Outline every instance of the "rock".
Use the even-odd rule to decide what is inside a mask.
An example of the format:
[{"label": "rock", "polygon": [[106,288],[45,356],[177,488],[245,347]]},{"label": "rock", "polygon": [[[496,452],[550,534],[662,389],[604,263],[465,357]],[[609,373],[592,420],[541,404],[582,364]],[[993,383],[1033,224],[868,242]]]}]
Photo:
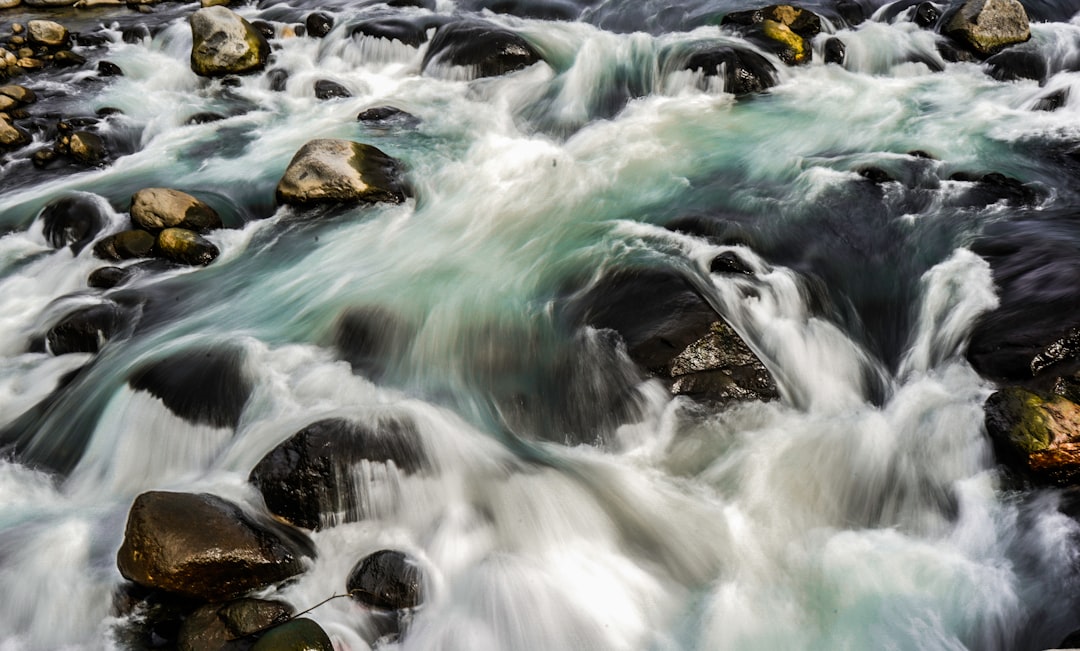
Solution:
[{"label": "rock", "polygon": [[113,596],[113,612],[121,618],[112,629],[118,647],[126,649],[150,649],[159,648],[176,649],[177,638],[184,622],[201,605],[199,601],[157,590],[152,590],[130,582],[122,582],[115,590]]},{"label": "rock", "polygon": [[711,325],[708,333],[682,351],[672,362],[670,376],[674,381],[671,387],[672,393],[723,405],[736,401],[771,400],[779,397],[778,390],[769,372],[734,330],[725,321],[719,320]]},{"label": "rock", "polygon": [[159,255],[166,259],[180,264],[194,266],[205,266],[210,264],[220,255],[220,251],[213,243],[193,231],[179,228],[166,228],[159,233],[156,240],[156,247]]},{"label": "rock", "polygon": [[770,48],[785,64],[792,65],[807,63],[812,59],[812,51],[808,41],[796,33],[788,26],[771,20],[765,20],[761,25],[761,32],[764,38],[770,41]]},{"label": "rock", "polygon": [[790,5],[771,5],[758,9],[734,12],[725,15],[721,21],[721,25],[730,26],[746,34],[748,38],[776,54],[781,60],[790,65],[795,65],[809,62],[813,56],[809,41],[821,32],[821,20],[819,16],[807,10]]},{"label": "rock", "polygon": [[411,127],[419,124],[419,119],[413,115],[401,109],[390,106],[383,106],[364,110],[357,115],[357,120],[368,124],[379,125],[399,124],[405,127]]},{"label": "rock", "polygon": [[388,18],[366,21],[354,27],[351,32],[352,37],[365,37],[385,39],[389,41],[396,41],[412,47],[418,48],[428,40],[427,32],[429,27],[422,23],[402,19]]},{"label": "rock", "polygon": [[724,90],[739,96],[760,92],[776,85],[778,80],[776,70],[766,58],[751,50],[725,45],[720,45],[692,54],[683,67],[688,70],[701,70],[706,77],[719,75],[723,70],[724,80]]},{"label": "rock", "polygon": [[99,75],[103,77],[110,77],[123,76],[123,71],[116,63],[103,60],[98,62],[96,69]]},{"label": "rock", "polygon": [[89,195],[77,194],[56,199],[45,206],[37,217],[42,222],[44,238],[55,248],[69,246],[76,255],[97,236],[100,231],[108,224],[109,218],[99,202]]},{"label": "rock", "polygon": [[341,419],[322,420],[308,426],[271,450],[251,471],[248,479],[262,494],[269,510],[276,516],[296,526],[314,530],[322,527],[324,522],[357,521],[366,515],[362,508],[365,501],[364,485],[358,482],[353,470],[363,462],[393,464],[401,472],[407,474],[418,472],[427,467],[428,462],[411,421],[386,417],[378,419],[376,425],[371,426]]},{"label": "rock", "polygon": [[985,206],[1000,202],[1016,207],[1034,205],[1039,200],[1039,195],[1032,189],[1019,180],[999,173],[993,172],[985,174],[970,174],[961,172],[950,175],[949,180],[974,184],[964,194],[960,195],[956,201],[959,205],[974,206]]},{"label": "rock", "polygon": [[315,622],[307,618],[297,618],[268,631],[251,647],[251,651],[334,651],[335,647],[323,629]]},{"label": "rock", "polygon": [[117,555],[117,566],[124,577],[141,585],[208,601],[225,601],[278,583],[305,571],[301,557],[313,554],[313,546],[302,534],[266,519],[251,516],[232,503],[213,495],[153,491],[138,495],[130,509],[123,542]]},{"label": "rock", "polygon": [[230,0],[200,0],[200,6],[204,8],[216,6],[227,6],[230,4]]},{"label": "rock", "polygon": [[63,50],[53,55],[52,62],[55,67],[71,67],[84,65],[87,61],[85,57],[68,50]]},{"label": "rock", "polygon": [[1063,106],[1067,104],[1069,96],[1069,88],[1063,88],[1047,94],[1037,100],[1032,108],[1033,110],[1048,111],[1055,111]]},{"label": "rock", "polygon": [[314,84],[314,92],[316,97],[321,100],[328,100],[338,98],[347,98],[352,97],[352,93],[341,84],[328,80],[317,80]]},{"label": "rock", "polygon": [[124,283],[130,278],[130,274],[124,268],[111,266],[96,268],[89,276],[87,282],[89,287],[100,289],[110,289]]},{"label": "rock", "polygon": [[67,29],[62,25],[53,21],[43,20],[30,20],[27,24],[27,32],[29,41],[33,44],[55,49],[63,48],[69,44],[70,37]]},{"label": "rock", "polygon": [[266,76],[270,90],[277,92],[282,92],[286,90],[288,78],[288,71],[278,68],[269,71]]},{"label": "rock", "polygon": [[402,203],[408,194],[407,188],[401,177],[402,172],[400,162],[373,146],[345,140],[317,139],[308,142],[296,153],[277,186],[276,197],[278,203],[301,206],[323,203],[356,202],[379,202]]},{"label": "rock", "polygon": [[942,15],[936,6],[930,2],[921,2],[916,8],[914,13],[913,20],[916,24],[925,29],[933,29]]},{"label": "rock", "polygon": [[1046,60],[1036,51],[1011,48],[989,57],[986,61],[988,72],[993,78],[1002,81],[1013,81],[1028,79],[1041,82],[1047,75],[1048,69]]},{"label": "rock", "polygon": [[841,20],[850,26],[856,26],[866,21],[866,13],[862,5],[854,0],[839,0],[835,5],[835,9]]},{"label": "rock", "polygon": [[31,104],[37,101],[36,95],[32,90],[20,85],[5,85],[0,87],[0,95],[8,97],[16,101],[21,106]]},{"label": "rock", "polygon": [[873,183],[878,184],[886,183],[896,181],[888,172],[877,166],[863,166],[855,170],[859,175]]},{"label": "rock", "polygon": [[350,363],[354,373],[377,377],[386,372],[389,360],[397,359],[404,351],[413,334],[413,328],[398,315],[388,310],[378,307],[354,307],[344,311],[337,321],[334,337],[334,344],[342,358]]},{"label": "rock", "polygon": [[269,44],[260,32],[244,19],[227,8],[218,6],[199,9],[190,18],[193,40],[191,56],[191,67],[196,74],[208,77],[217,77],[233,74],[245,74],[261,70],[268,60],[270,51]]},{"label": "rock", "polygon": [[0,9],[8,9],[17,7],[21,4],[22,0],[0,0]]},{"label": "rock", "polygon": [[104,142],[100,137],[93,133],[86,131],[77,131],[70,136],[69,150],[73,158],[79,163],[92,166],[102,163],[107,155]]},{"label": "rock", "polygon": [[943,32],[984,58],[1011,45],[1024,42],[1030,39],[1030,29],[1028,17],[1023,5],[1017,0],[966,0],[945,27]]},{"label": "rock", "polygon": [[59,160],[60,153],[52,148],[44,148],[36,151],[31,155],[31,161],[35,168],[42,169],[46,169]]},{"label": "rock", "polygon": [[328,14],[321,12],[313,12],[306,17],[305,24],[307,34],[315,38],[322,38],[329,34],[334,25],[334,18]]},{"label": "rock", "polygon": [[79,309],[65,316],[46,333],[46,339],[49,351],[56,356],[71,353],[97,353],[104,342],[113,338],[119,331],[122,325],[122,314],[120,308],[112,303],[104,303]]},{"label": "rock", "polygon": [[505,28],[489,23],[477,21],[464,21],[445,24],[438,28],[430,43],[422,61],[421,70],[428,74],[439,68],[457,66],[466,68],[471,78],[498,76],[522,69],[542,60],[540,54],[524,38]]},{"label": "rock", "polygon": [[255,21],[250,21],[252,26],[268,41],[273,40],[276,36],[275,28],[272,23],[262,20],[253,20]]},{"label": "rock", "polygon": [[1080,405],[1061,396],[1038,393],[1019,387],[1007,387],[989,396],[985,406],[987,431],[994,445],[999,461],[1039,483],[1062,485],[1074,484],[1080,477]]},{"label": "rock", "polygon": [[234,428],[238,426],[243,411],[253,389],[252,383],[244,371],[244,349],[230,345],[205,345],[175,353],[159,360],[142,365],[131,374],[127,382],[133,391],[145,391],[157,398],[175,415],[191,423],[219,428]]},{"label": "rock", "polygon": [[95,244],[93,251],[96,256],[103,259],[116,261],[149,256],[155,244],[155,237],[146,231],[140,230],[127,230],[104,238]]},{"label": "rock", "polygon": [[710,264],[710,272],[728,274],[753,275],[753,271],[734,251],[725,251],[714,258]]},{"label": "rock", "polygon": [[0,114],[6,114],[16,108],[19,104],[15,100],[11,98],[6,96],[0,95]]},{"label": "rock", "polygon": [[0,151],[8,151],[18,149],[30,143],[32,140],[29,134],[19,127],[13,124],[4,116],[0,115]]},{"label": "rock", "polygon": [[843,66],[846,58],[846,47],[840,39],[835,37],[831,37],[824,43],[824,60],[826,64],[832,63]]},{"label": "rock", "polygon": [[1062,337],[1052,342],[1032,358],[1030,366],[1032,375],[1035,376],[1058,364],[1076,361],[1080,361],[1080,327],[1075,327]]},{"label": "rock", "polygon": [[284,602],[249,598],[245,598],[223,604],[208,604],[198,609],[186,618],[178,633],[177,640],[178,651],[233,651],[236,647],[229,643],[255,634],[288,621],[295,610]]},{"label": "rock", "polygon": [[394,550],[381,550],[367,556],[355,566],[348,577],[346,587],[351,598],[371,608],[382,610],[403,610],[418,607],[423,601],[423,574],[420,567],[411,559],[402,552]]},{"label": "rock", "polygon": [[145,188],[132,195],[130,213],[135,226],[151,232],[157,232],[167,228],[181,228],[202,233],[210,230],[222,228],[221,218],[214,209],[202,201],[193,196],[175,189],[163,188]]}]

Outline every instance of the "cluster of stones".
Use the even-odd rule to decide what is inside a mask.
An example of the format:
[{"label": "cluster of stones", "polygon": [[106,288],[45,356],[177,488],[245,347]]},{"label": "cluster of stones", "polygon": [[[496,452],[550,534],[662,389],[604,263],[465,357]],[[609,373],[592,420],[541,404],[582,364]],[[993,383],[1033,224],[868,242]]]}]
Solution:
[{"label": "cluster of stones", "polygon": [[83,65],[86,61],[83,57],[71,51],[72,40],[68,30],[61,24],[47,20],[31,20],[27,24],[13,23],[11,27],[11,35],[6,38],[0,51],[0,79],[22,72],[37,70],[50,65],[60,67]]},{"label": "cluster of stones", "polygon": [[37,101],[35,93],[23,86],[17,85],[5,85],[0,87],[0,153],[20,148],[31,142],[31,137],[27,132],[16,124],[16,120],[28,117],[25,107]]}]

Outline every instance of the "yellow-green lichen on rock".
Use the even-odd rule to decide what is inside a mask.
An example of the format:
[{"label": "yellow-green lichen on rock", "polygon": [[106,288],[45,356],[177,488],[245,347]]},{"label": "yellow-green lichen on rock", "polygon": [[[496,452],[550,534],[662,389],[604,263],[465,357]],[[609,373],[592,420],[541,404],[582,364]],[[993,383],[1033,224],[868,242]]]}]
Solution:
[{"label": "yellow-green lichen on rock", "polygon": [[776,54],[786,63],[790,65],[804,64],[810,60],[810,49],[807,41],[793,31],[787,25],[771,20],[765,20],[761,23],[763,36],[779,44],[784,47]]},{"label": "yellow-green lichen on rock", "polygon": [[193,40],[190,62],[193,71],[200,76],[212,77],[256,72],[264,67],[269,57],[270,50],[268,42],[249,22],[234,12],[222,6],[214,6],[198,10],[190,18]]},{"label": "yellow-green lichen on rock", "polygon": [[1007,387],[989,396],[985,406],[985,419],[986,427],[1001,462],[1040,481],[1057,484],[1071,484],[1080,478],[1080,405],[1062,396],[1040,394],[1021,387]]}]

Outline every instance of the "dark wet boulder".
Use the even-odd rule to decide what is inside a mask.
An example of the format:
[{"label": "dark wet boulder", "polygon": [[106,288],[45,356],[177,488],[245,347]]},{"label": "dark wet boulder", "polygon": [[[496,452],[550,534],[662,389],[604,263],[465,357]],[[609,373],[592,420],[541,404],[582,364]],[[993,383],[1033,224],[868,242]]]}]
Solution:
[{"label": "dark wet boulder", "polygon": [[135,193],[131,199],[130,213],[133,224],[138,228],[151,232],[158,232],[164,229],[176,227],[198,232],[204,232],[222,227],[222,221],[217,212],[206,203],[191,195],[174,189],[164,188],[145,188]]},{"label": "dark wet boulder", "polygon": [[303,206],[322,203],[403,202],[408,194],[407,187],[402,178],[402,167],[400,163],[374,146],[346,140],[318,139],[308,142],[295,154],[276,189],[276,197],[279,204]]},{"label": "dark wet boulder", "polygon": [[941,13],[936,5],[930,2],[921,2],[916,7],[913,16],[913,22],[925,29],[933,29],[941,17]]},{"label": "dark wet boulder", "polygon": [[98,62],[96,69],[100,77],[114,77],[123,76],[123,70],[116,64],[110,61],[104,60]]},{"label": "dark wet boulder", "polygon": [[1026,79],[1040,81],[1044,80],[1048,73],[1047,61],[1037,51],[1024,49],[1011,48],[989,57],[986,61],[988,74],[999,81],[1014,81]]},{"label": "dark wet boulder", "polygon": [[315,97],[321,100],[327,100],[352,97],[352,93],[347,88],[341,84],[330,80],[316,80],[313,85]]},{"label": "dark wet boulder", "polygon": [[363,22],[353,27],[351,34],[354,38],[359,37],[379,38],[399,42],[417,49],[428,40],[427,32],[428,28],[427,23],[395,18],[383,18]]},{"label": "dark wet boulder", "polygon": [[824,45],[824,60],[827,64],[831,63],[843,66],[846,59],[846,47],[841,39],[834,37],[827,39]]},{"label": "dark wet boulder", "polygon": [[766,58],[748,49],[725,45],[720,45],[693,53],[686,61],[684,68],[693,71],[700,71],[707,77],[723,74],[724,82],[724,90],[739,96],[763,91],[775,85],[778,81],[776,69]]},{"label": "dark wet boulder", "polygon": [[739,255],[732,251],[725,251],[714,258],[710,264],[710,273],[748,275],[753,275],[753,271]]},{"label": "dark wet boulder", "polygon": [[295,610],[288,604],[280,601],[244,598],[222,604],[210,604],[200,607],[188,616],[179,630],[177,638],[177,651],[238,651],[236,643],[256,634],[288,621]]},{"label": "dark wet boulder", "polygon": [[867,19],[866,11],[860,3],[854,0],[839,0],[834,7],[838,18],[849,26],[856,26],[863,23]]},{"label": "dark wet boulder", "polygon": [[1016,207],[1030,206],[1038,203],[1039,195],[1035,190],[1018,179],[994,172],[984,174],[960,172],[950,175],[949,180],[972,184],[951,201],[957,205],[979,207],[991,205],[999,202]]},{"label": "dark wet boulder", "polygon": [[402,552],[394,550],[382,550],[370,554],[355,565],[346,582],[346,589],[351,598],[370,608],[381,610],[404,610],[417,607],[423,602],[423,573],[417,562]]},{"label": "dark wet boulder", "polygon": [[367,109],[360,112],[357,116],[357,121],[376,126],[392,126],[396,125],[404,127],[412,127],[417,125],[420,121],[417,117],[399,108],[390,106],[383,106]]},{"label": "dark wet boulder", "polygon": [[129,376],[128,383],[133,391],[145,391],[157,398],[175,415],[191,423],[221,428],[236,428],[252,390],[252,384],[244,370],[245,355],[241,348],[224,344],[215,346],[203,346],[182,351],[140,366]]},{"label": "dark wet boulder", "polygon": [[375,306],[359,306],[345,310],[336,321],[333,343],[340,356],[351,364],[353,372],[378,377],[386,372],[392,360],[397,359],[406,350],[415,328],[399,315],[387,309]]},{"label": "dark wet boulder", "polygon": [[538,51],[521,36],[501,26],[479,21],[464,21],[447,24],[439,27],[430,43],[421,65],[422,71],[431,74],[434,70],[453,66],[467,69],[467,74],[473,78],[498,76],[522,69],[543,60]]},{"label": "dark wet boulder", "polygon": [[251,471],[249,480],[262,494],[269,510],[277,517],[296,526],[308,529],[320,529],[325,523],[334,524],[343,521],[356,521],[364,517],[365,489],[354,471],[363,463],[392,464],[400,472],[407,474],[419,472],[427,467],[428,461],[411,420],[379,416],[372,425],[341,419],[329,419],[313,423],[271,450]]},{"label": "dark wet boulder", "polygon": [[92,195],[78,194],[56,199],[45,206],[37,218],[42,222],[43,233],[47,241],[55,248],[69,246],[76,255],[91,242],[108,223],[109,219],[100,201]]},{"label": "dark wet boulder", "polygon": [[289,76],[286,70],[280,68],[276,68],[269,71],[266,76],[270,90],[277,92],[282,92],[286,89]]},{"label": "dark wet boulder", "polygon": [[1022,475],[1039,483],[1062,485],[1074,485],[1080,478],[1080,405],[1062,396],[1033,392],[1020,387],[1007,387],[989,396],[985,406],[985,424],[999,461]]},{"label": "dark wet boulder", "polygon": [[88,277],[87,283],[89,287],[100,289],[111,289],[125,282],[130,277],[124,268],[112,266],[97,268]]},{"label": "dark wet boulder", "polygon": [[218,77],[233,74],[245,74],[261,70],[268,60],[270,51],[269,45],[264,36],[246,20],[225,7],[217,6],[197,10],[190,18],[193,40],[191,59],[192,70],[201,76]]},{"label": "dark wet boulder", "polygon": [[867,165],[859,167],[856,171],[861,177],[875,184],[879,184],[891,182],[895,180],[889,173],[880,167]]},{"label": "dark wet boulder", "polygon": [[328,14],[321,12],[314,12],[305,17],[305,24],[307,35],[316,38],[322,38],[329,34],[334,25],[334,18]]},{"label": "dark wet boulder", "polygon": [[149,256],[154,247],[156,238],[151,234],[141,229],[134,229],[117,233],[106,237],[96,243],[93,249],[95,255],[101,259],[117,261]]},{"label": "dark wet boulder", "polygon": [[114,591],[112,598],[112,613],[120,618],[112,631],[119,648],[132,649],[175,648],[183,622],[202,605],[202,601],[146,587],[130,582],[121,582]]},{"label": "dark wet boulder", "polygon": [[51,60],[52,65],[58,68],[82,66],[86,64],[87,59],[81,55],[69,50],[62,50],[54,54]]},{"label": "dark wet boulder", "polygon": [[1023,5],[1019,0],[966,0],[947,23],[943,31],[947,35],[978,55],[985,57],[1000,51],[1009,46],[1029,40],[1031,35],[1028,17]]},{"label": "dark wet boulder", "polygon": [[123,309],[113,303],[103,303],[97,305],[81,308],[65,316],[48,330],[46,337],[49,351],[56,356],[71,353],[97,353],[103,343],[115,337],[125,325]]},{"label": "dark wet boulder", "polygon": [[220,254],[218,247],[204,237],[193,231],[180,228],[168,228],[161,231],[157,236],[155,246],[158,255],[168,260],[179,264],[193,266],[206,266],[213,262]]},{"label": "dark wet boulder", "polygon": [[103,139],[95,133],[88,131],[77,131],[69,137],[67,148],[72,158],[79,163],[89,166],[96,166],[104,162],[108,154]]},{"label": "dark wet boulder", "polygon": [[726,321],[719,320],[711,324],[708,332],[699,340],[691,344],[672,360],[669,374],[673,381],[671,388],[672,393],[719,404],[726,404],[737,401],[768,400],[777,398],[779,394],[771,375],[759,359]]},{"label": "dark wet boulder", "polygon": [[822,31],[820,17],[805,9],[790,5],[771,5],[766,7],[743,11],[731,12],[723,17],[720,25],[730,27],[745,34],[747,38],[777,55],[782,61],[790,65],[804,64],[810,61],[813,55],[810,41]]},{"label": "dark wet boulder", "polygon": [[274,25],[264,20],[254,20],[250,22],[253,28],[255,28],[268,42],[276,37],[276,33]]},{"label": "dark wet boulder", "polygon": [[1063,106],[1067,104],[1069,96],[1069,88],[1063,88],[1051,92],[1039,98],[1032,107],[1032,110],[1049,111],[1055,111]]},{"label": "dark wet boulder", "polygon": [[250,651],[334,651],[334,646],[324,630],[313,620],[306,618],[297,618],[268,630],[251,648]]},{"label": "dark wet boulder", "polygon": [[208,601],[230,600],[286,580],[305,571],[302,557],[314,555],[314,547],[301,533],[265,518],[250,515],[234,504],[214,495],[153,491],[138,495],[130,509],[122,545],[117,554],[117,564],[122,576],[141,585]]}]

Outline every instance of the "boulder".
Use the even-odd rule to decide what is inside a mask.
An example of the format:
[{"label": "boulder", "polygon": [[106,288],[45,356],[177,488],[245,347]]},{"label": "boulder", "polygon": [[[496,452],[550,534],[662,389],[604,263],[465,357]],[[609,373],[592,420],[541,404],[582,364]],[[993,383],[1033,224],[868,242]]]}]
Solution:
[{"label": "boulder", "polygon": [[71,353],[97,353],[105,341],[113,338],[120,330],[123,324],[122,310],[115,303],[102,303],[102,304],[81,308],[65,316],[48,330],[46,337],[49,351],[56,356]]},{"label": "boulder", "polygon": [[18,149],[30,143],[32,139],[28,133],[21,128],[11,123],[6,115],[0,115],[0,152]]},{"label": "boulder", "polygon": [[307,618],[297,618],[274,628],[268,631],[251,647],[251,651],[334,651],[335,647],[325,632],[317,623]]},{"label": "boulder", "polygon": [[318,139],[308,142],[295,154],[276,189],[277,203],[301,206],[324,203],[388,202],[402,203],[408,194],[407,188],[401,177],[402,171],[400,163],[374,146],[346,140]]},{"label": "boulder", "polygon": [[710,325],[709,331],[701,338],[679,353],[672,361],[669,375],[673,380],[671,393],[723,405],[738,401],[769,400],[779,397],[778,390],[772,377],[760,360],[726,322],[719,320]]},{"label": "boulder", "polygon": [[342,84],[329,80],[316,80],[313,86],[316,98],[323,100],[327,100],[339,98],[347,98],[352,97],[352,93]]},{"label": "boulder", "polygon": [[1049,111],[1055,111],[1068,103],[1069,93],[1069,88],[1063,88],[1051,92],[1039,98],[1032,107],[1032,110]]},{"label": "boulder", "polygon": [[128,280],[130,276],[124,268],[112,266],[98,268],[91,272],[87,279],[87,283],[89,287],[100,289],[110,289],[122,284]]},{"label": "boulder", "polygon": [[107,153],[104,142],[98,135],[88,131],[77,131],[70,136],[68,147],[70,154],[76,161],[85,165],[92,166],[101,164],[106,157]]},{"label": "boulder", "polygon": [[37,217],[42,223],[43,233],[47,241],[55,248],[69,246],[76,255],[97,236],[100,231],[108,224],[109,220],[100,202],[86,194],[77,194],[59,198],[46,205]]},{"label": "boulder", "polygon": [[424,23],[397,18],[384,18],[362,22],[355,26],[350,33],[352,37],[364,37],[385,39],[389,41],[396,41],[412,47],[418,48],[428,40],[428,25]]},{"label": "boulder", "polygon": [[453,66],[465,68],[470,78],[498,76],[522,69],[543,60],[537,50],[521,36],[505,28],[483,21],[463,21],[446,24],[438,28],[427,49],[421,65],[422,72],[431,73],[437,69]]},{"label": "boulder", "polygon": [[351,598],[370,608],[381,610],[403,610],[418,607],[423,601],[423,574],[418,564],[402,552],[394,550],[380,550],[369,555],[355,565],[347,580],[347,591]]},{"label": "boulder", "polygon": [[62,50],[53,54],[52,61],[53,66],[58,67],[72,67],[85,65],[87,61],[85,57],[69,50]]},{"label": "boulder", "polygon": [[367,109],[360,112],[357,116],[357,121],[365,123],[369,125],[378,126],[398,125],[410,128],[416,126],[420,121],[417,117],[401,109],[390,106],[383,106]]},{"label": "boulder", "polygon": [[103,259],[116,261],[149,256],[155,245],[156,238],[148,232],[136,229],[117,233],[104,238],[96,243],[93,249],[95,255]]},{"label": "boulder", "polygon": [[214,495],[153,491],[138,495],[130,509],[123,542],[117,554],[117,565],[123,577],[141,585],[208,601],[226,601],[289,579],[305,571],[302,556],[313,555],[313,545],[301,535],[267,519],[252,517],[234,504]]},{"label": "boulder", "polygon": [[230,345],[206,345],[184,350],[138,367],[127,380],[133,391],[145,391],[157,398],[175,415],[191,423],[219,428],[234,428],[238,425],[243,411],[252,391],[252,382],[244,371],[244,349]]},{"label": "boulder", "polygon": [[180,264],[194,266],[204,266],[213,262],[220,254],[219,248],[210,241],[193,231],[179,228],[168,228],[161,231],[156,238],[156,248],[159,255],[166,259]]},{"label": "boulder", "polygon": [[832,63],[843,66],[846,59],[846,47],[842,40],[835,37],[831,37],[826,40],[823,48],[824,60],[827,64]]},{"label": "boulder", "polygon": [[979,55],[985,57],[995,53],[1011,45],[1028,41],[1031,35],[1028,16],[1020,0],[966,0],[949,21],[943,32]]},{"label": "boulder", "polygon": [[778,80],[775,67],[764,57],[749,49],[725,45],[718,45],[692,54],[684,65],[685,70],[700,71],[707,77],[723,74],[724,90],[739,96],[760,92],[776,85]]},{"label": "boulder", "polygon": [[5,85],[0,87],[0,95],[11,98],[16,101],[18,105],[23,106],[34,103],[37,99],[36,95],[32,90],[20,85]]},{"label": "boulder", "polygon": [[931,29],[935,27],[942,14],[932,2],[922,2],[916,6],[913,16],[913,22],[925,29]]},{"label": "boulder", "polygon": [[30,20],[27,24],[27,36],[30,43],[36,45],[54,49],[58,49],[67,46],[71,40],[67,29],[62,25],[53,21],[45,20]]},{"label": "boulder", "polygon": [[345,521],[357,521],[364,515],[361,508],[365,501],[364,488],[358,482],[353,470],[363,462],[393,464],[401,473],[416,473],[427,467],[428,462],[412,423],[406,419],[382,418],[373,426],[340,419],[321,420],[308,426],[271,450],[251,471],[249,480],[262,494],[269,510],[276,516],[291,524],[309,529],[318,529],[326,522],[336,523],[342,513]]},{"label": "boulder", "polygon": [[313,12],[306,17],[305,24],[307,34],[316,38],[322,38],[329,34],[334,25],[334,18],[328,14],[321,12]]},{"label": "boulder", "polygon": [[259,71],[265,66],[270,54],[270,47],[263,35],[241,16],[223,6],[216,6],[197,10],[190,18],[193,40],[190,60],[192,69],[198,75],[209,77],[219,77],[232,74],[244,74]]},{"label": "boulder", "polygon": [[1075,484],[1080,477],[1080,405],[1062,396],[1035,392],[1016,386],[1005,388],[991,395],[985,405],[985,424],[999,461],[1038,483],[1061,485]]},{"label": "boulder", "polygon": [[1048,68],[1047,61],[1036,51],[1024,49],[1010,48],[989,57],[986,61],[988,74],[999,81],[1013,81],[1028,79],[1042,82],[1048,74]]},{"label": "boulder", "polygon": [[222,221],[217,212],[207,204],[193,196],[177,190],[165,188],[145,188],[132,195],[130,212],[133,223],[136,227],[152,232],[157,232],[163,229],[177,227],[201,233],[222,227]]},{"label": "boulder", "polygon": [[746,34],[748,38],[777,55],[781,60],[790,65],[808,63],[812,57],[811,40],[821,32],[821,18],[808,10],[790,5],[771,5],[766,7],[751,10],[732,12],[723,17],[721,25],[731,27]]},{"label": "boulder", "polygon": [[223,604],[208,604],[198,609],[186,618],[178,633],[177,640],[177,651],[231,651],[237,648],[230,643],[253,635],[288,621],[294,610],[289,604],[279,601],[248,598],[243,598]]}]

